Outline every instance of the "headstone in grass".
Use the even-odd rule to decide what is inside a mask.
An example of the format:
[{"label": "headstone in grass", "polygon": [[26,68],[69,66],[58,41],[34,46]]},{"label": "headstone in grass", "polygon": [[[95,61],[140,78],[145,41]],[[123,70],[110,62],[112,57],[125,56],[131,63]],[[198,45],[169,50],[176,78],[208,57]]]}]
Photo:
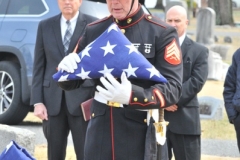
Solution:
[{"label": "headstone in grass", "polygon": [[204,8],[200,8],[197,14],[197,19],[196,36],[196,41],[200,43],[205,45],[209,45],[214,43],[214,34],[215,22],[216,18],[215,12],[212,8],[206,7]]},{"label": "headstone in grass", "polygon": [[219,53],[222,58],[222,60],[227,60],[227,57],[228,51],[230,48],[230,46],[228,45],[218,44],[214,44],[210,46],[209,45],[209,49],[215,52]]},{"label": "headstone in grass", "polygon": [[227,43],[232,43],[232,38],[229,36],[225,36],[224,38],[224,42]]},{"label": "headstone in grass", "polygon": [[13,140],[18,143],[18,145],[27,150],[27,152],[31,154],[32,155],[34,154],[35,144],[35,133],[29,130],[25,129],[23,129],[6,125],[4,125],[0,124],[0,141],[1,139],[0,146],[0,154],[2,150],[3,151],[10,142],[12,140]]},{"label": "headstone in grass", "polygon": [[209,50],[208,63],[208,79],[211,80],[222,80],[223,63],[222,58],[219,53],[217,53],[213,51]]},{"label": "headstone in grass", "polygon": [[214,97],[208,96],[201,96],[203,97],[198,97],[199,103],[200,115],[200,119],[218,120],[221,120],[223,117],[223,112],[224,104],[222,100]]}]

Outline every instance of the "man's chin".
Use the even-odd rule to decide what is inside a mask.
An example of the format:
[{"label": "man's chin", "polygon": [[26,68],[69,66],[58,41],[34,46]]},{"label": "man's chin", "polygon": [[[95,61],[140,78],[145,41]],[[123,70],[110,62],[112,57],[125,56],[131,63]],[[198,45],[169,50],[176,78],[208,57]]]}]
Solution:
[{"label": "man's chin", "polygon": [[66,11],[68,12],[63,12],[63,15],[68,16],[72,16],[73,14],[73,12],[71,11]]}]

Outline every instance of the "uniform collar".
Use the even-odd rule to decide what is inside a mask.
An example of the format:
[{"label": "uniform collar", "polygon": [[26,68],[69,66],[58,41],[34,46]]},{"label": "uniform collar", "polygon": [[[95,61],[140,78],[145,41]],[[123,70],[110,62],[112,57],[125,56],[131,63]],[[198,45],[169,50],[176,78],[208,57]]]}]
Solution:
[{"label": "uniform collar", "polygon": [[140,3],[139,6],[137,10],[136,12],[135,10],[135,12],[124,19],[120,20],[114,18],[114,22],[121,28],[126,28],[131,26],[137,23],[140,19],[144,17],[144,11],[142,9]]}]

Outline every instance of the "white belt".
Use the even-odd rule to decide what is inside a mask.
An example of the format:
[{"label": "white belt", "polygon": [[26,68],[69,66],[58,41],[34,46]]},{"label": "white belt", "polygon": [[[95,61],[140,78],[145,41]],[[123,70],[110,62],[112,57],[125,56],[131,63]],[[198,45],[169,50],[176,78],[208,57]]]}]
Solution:
[{"label": "white belt", "polygon": [[[118,103],[110,102],[105,99],[97,92],[95,92],[95,94],[94,99],[99,102],[105,104],[109,106],[116,107],[123,107],[123,105]],[[151,109],[152,111],[152,116],[156,123],[157,122],[158,122],[159,115],[158,110],[159,109]],[[150,114],[150,110],[142,109],[137,109],[140,111],[145,111],[149,112],[147,114],[147,123],[149,126],[149,121],[151,116]]]}]

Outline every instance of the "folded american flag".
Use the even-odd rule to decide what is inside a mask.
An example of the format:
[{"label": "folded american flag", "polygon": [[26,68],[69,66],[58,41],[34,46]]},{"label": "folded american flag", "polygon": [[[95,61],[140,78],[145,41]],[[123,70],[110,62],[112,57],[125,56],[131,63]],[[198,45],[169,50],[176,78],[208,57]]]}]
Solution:
[{"label": "folded american flag", "polygon": [[83,50],[78,54],[81,60],[78,64],[78,68],[73,73],[69,73],[65,71],[59,71],[52,76],[55,81],[64,81],[82,79],[92,79],[99,78],[103,76],[107,73],[111,73],[114,77],[119,78],[124,71],[128,78],[133,78],[151,80],[165,83],[167,81],[153,65],[140,53],[137,49],[126,37],[121,31],[115,23],[114,23],[98,37]]},{"label": "folded american flag", "polygon": [[25,149],[19,146],[16,142],[12,140],[6,147],[2,152],[0,155],[0,160],[37,160],[29,154]]}]

